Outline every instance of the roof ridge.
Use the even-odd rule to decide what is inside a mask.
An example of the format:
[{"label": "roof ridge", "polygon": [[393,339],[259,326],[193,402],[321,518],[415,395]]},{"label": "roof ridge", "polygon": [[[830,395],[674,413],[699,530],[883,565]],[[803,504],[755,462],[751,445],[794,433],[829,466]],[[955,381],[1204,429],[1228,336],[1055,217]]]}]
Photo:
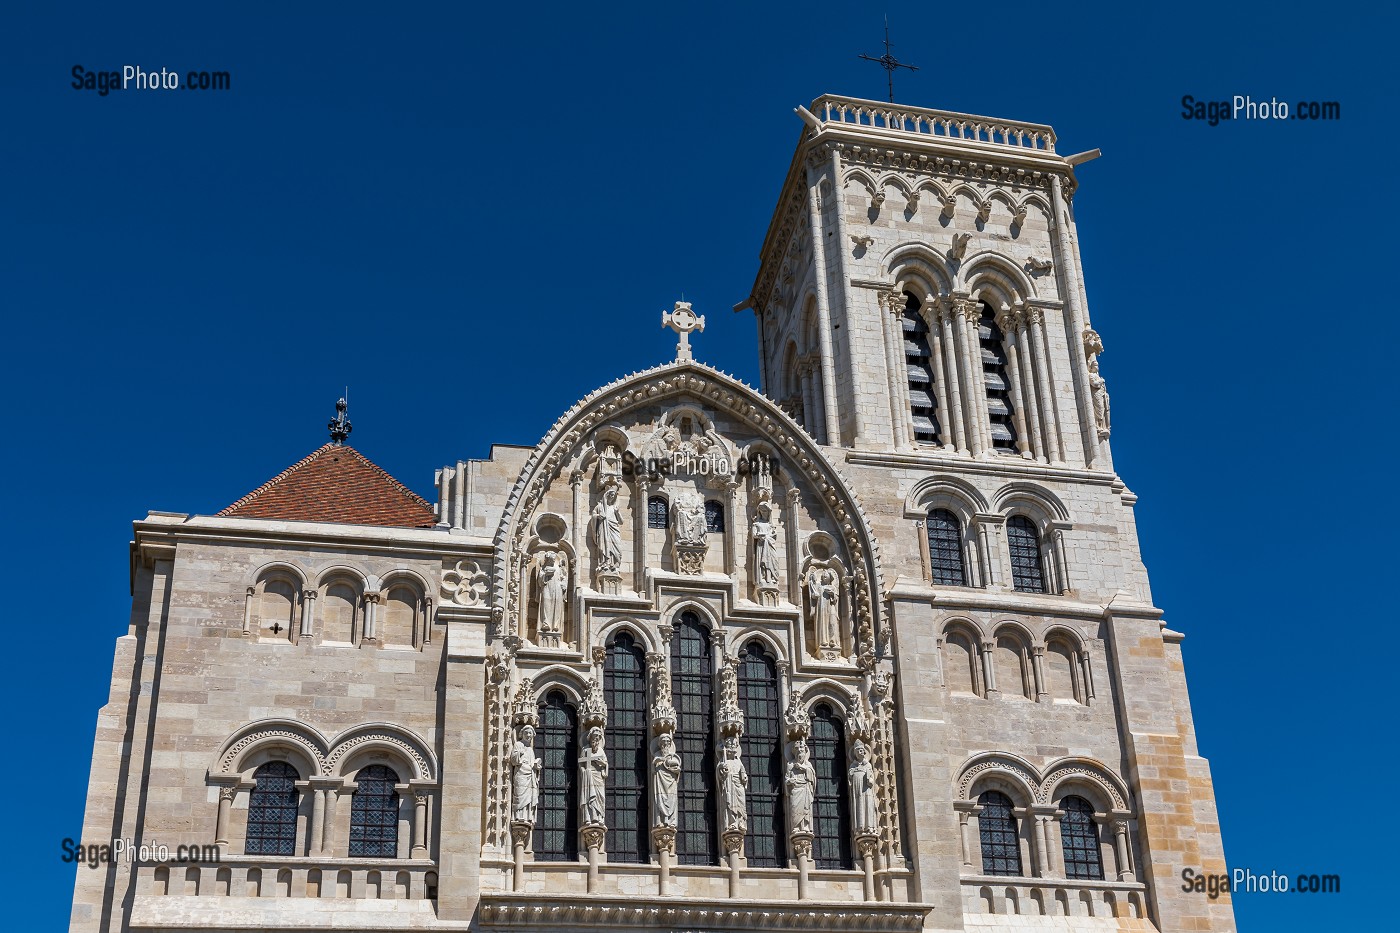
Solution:
[{"label": "roof ridge", "polygon": [[[432,510],[432,504],[389,473],[357,449],[348,445],[337,445],[353,454],[361,461],[391,483],[399,490],[427,509]],[[324,446],[338,446],[332,444],[328,444]]]},{"label": "roof ridge", "polygon": [[316,458],[328,447],[336,446],[328,442],[314,450],[304,458],[288,467],[278,474],[228,506],[216,513],[216,516],[225,516],[273,488],[294,473],[303,468]]}]

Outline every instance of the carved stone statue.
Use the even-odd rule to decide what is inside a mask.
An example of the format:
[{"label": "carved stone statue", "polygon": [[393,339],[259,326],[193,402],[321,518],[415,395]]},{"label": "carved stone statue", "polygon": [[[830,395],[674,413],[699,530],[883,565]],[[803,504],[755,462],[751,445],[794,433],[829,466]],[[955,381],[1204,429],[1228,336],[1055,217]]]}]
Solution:
[{"label": "carved stone statue", "polygon": [[706,543],[707,524],[705,514],[704,502],[697,493],[689,493],[681,498],[675,510],[675,544],[682,546],[703,547]]},{"label": "carved stone statue", "polygon": [[602,501],[593,509],[593,525],[594,537],[598,552],[597,570],[602,573],[616,572],[620,568],[622,559],[622,541],[621,537],[622,519],[616,503],[617,497],[617,486],[609,486],[604,492]]},{"label": "carved stone statue", "polygon": [[660,750],[653,760],[653,803],[655,810],[655,825],[673,828],[677,826],[678,793],[682,763],[680,757],[675,750],[673,736],[669,733],[663,733],[659,740]]},{"label": "carved stone statue", "polygon": [[723,815],[722,831],[744,833],[747,829],[747,811],[746,796],[749,779],[741,759],[741,749],[739,739],[732,736],[724,741],[722,759],[717,767],[719,787],[723,804]]},{"label": "carved stone statue", "polygon": [[606,778],[608,771],[608,762],[603,746],[603,729],[595,727],[588,732],[588,748],[580,755],[581,789],[581,807],[584,826],[603,826],[606,821]]},{"label": "carved stone statue", "polygon": [[597,475],[599,486],[605,488],[610,485],[620,484],[622,472],[622,459],[613,443],[608,443],[601,454],[598,462]]},{"label": "carved stone statue", "polygon": [[1098,436],[1101,440],[1109,437],[1111,432],[1110,413],[1110,403],[1105,381],[1099,373],[1097,360],[1092,360],[1089,365],[1090,374],[1089,376]]},{"label": "carved stone statue", "polygon": [[813,811],[816,783],[816,772],[809,759],[809,753],[805,741],[798,741],[793,744],[795,758],[787,764],[785,779],[788,796],[790,831],[796,833],[813,833]]},{"label": "carved stone statue", "polygon": [[537,631],[541,645],[557,647],[562,637],[568,579],[568,559],[562,552],[550,551],[542,554],[536,569],[536,578],[539,606]]},{"label": "carved stone statue", "polygon": [[848,771],[852,819],[855,833],[859,835],[878,833],[879,820],[875,770],[870,760],[869,750],[865,742],[858,740],[853,745],[854,764]]},{"label": "carved stone statue", "polygon": [[752,533],[755,544],[755,557],[756,579],[759,586],[776,587],[779,581],[778,532],[776,524],[771,521],[771,503],[761,502],[752,525]]},{"label": "carved stone statue", "polygon": [[519,730],[518,737],[510,754],[510,763],[512,778],[512,821],[534,823],[536,818],[542,764],[537,758],[533,749],[535,730],[531,725],[525,725]]},{"label": "carved stone statue", "polygon": [[836,571],[829,567],[819,567],[809,570],[805,581],[810,601],[810,611],[818,643],[824,655],[839,654],[842,649],[839,577]]}]

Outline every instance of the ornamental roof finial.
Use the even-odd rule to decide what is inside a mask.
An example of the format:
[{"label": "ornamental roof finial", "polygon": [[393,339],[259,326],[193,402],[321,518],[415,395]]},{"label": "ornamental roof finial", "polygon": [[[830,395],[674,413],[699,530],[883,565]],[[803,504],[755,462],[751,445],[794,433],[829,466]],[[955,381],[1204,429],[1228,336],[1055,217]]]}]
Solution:
[{"label": "ornamental roof finial", "polygon": [[336,404],[336,417],[328,423],[328,429],[330,433],[331,442],[338,446],[343,444],[352,431],[352,426],[347,417],[348,403],[346,397],[341,397]]},{"label": "ornamental roof finial", "polygon": [[662,325],[671,329],[679,335],[679,341],[677,345],[677,360],[693,360],[689,341],[690,332],[704,330],[705,319],[703,315],[695,315],[689,302],[677,301],[672,311],[663,311]]}]

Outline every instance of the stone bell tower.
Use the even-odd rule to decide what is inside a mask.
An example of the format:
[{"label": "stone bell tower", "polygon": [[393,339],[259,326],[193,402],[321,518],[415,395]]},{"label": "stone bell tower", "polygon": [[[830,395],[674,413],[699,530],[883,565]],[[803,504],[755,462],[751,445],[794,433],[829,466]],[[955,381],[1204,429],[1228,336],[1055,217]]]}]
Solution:
[{"label": "stone bell tower", "polygon": [[1066,158],[1057,152],[1051,127],[826,95],[798,111],[805,125],[761,251],[761,264],[748,305],[758,317],[764,389],[827,445],[886,451],[943,451],[980,459],[1009,457],[1051,464],[1109,469],[1107,396],[1096,371],[1097,335],[1090,331],[1070,203],[1076,184],[1073,167],[1094,154]]}]

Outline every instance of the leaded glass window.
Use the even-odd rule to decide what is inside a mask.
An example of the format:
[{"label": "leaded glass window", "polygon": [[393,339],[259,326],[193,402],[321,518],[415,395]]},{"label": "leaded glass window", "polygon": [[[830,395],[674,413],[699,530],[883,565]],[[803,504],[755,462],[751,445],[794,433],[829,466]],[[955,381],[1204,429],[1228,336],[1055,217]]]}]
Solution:
[{"label": "leaded glass window", "polygon": [[1066,877],[1071,879],[1100,880],[1104,878],[1098,827],[1093,818],[1094,809],[1084,798],[1077,796],[1068,796],[1060,803],[1064,814],[1060,822],[1063,854]]},{"label": "leaded glass window", "polygon": [[814,805],[814,825],[813,858],[819,869],[850,869],[853,865],[850,849],[850,822],[847,786],[847,761],[843,721],[835,713],[830,705],[823,703],[815,707],[811,713],[810,756],[817,777]]},{"label": "leaded glass window", "polygon": [[649,528],[658,529],[667,529],[669,522],[669,510],[667,500],[660,496],[653,496],[648,498],[647,509],[647,524]]},{"label": "leaded glass window", "polygon": [[725,513],[723,505],[717,500],[707,500],[704,507],[707,531],[711,533],[723,533],[725,529]]},{"label": "leaded glass window", "polygon": [[296,854],[297,816],[299,805],[299,793],[295,785],[299,778],[297,770],[287,762],[273,761],[262,765],[254,772],[254,786],[250,795],[245,848],[246,854],[257,855],[291,856]]},{"label": "leaded glass window", "polygon": [[987,408],[990,421],[993,449],[1013,454],[1018,450],[1010,383],[1006,370],[1007,360],[1003,334],[996,322],[994,312],[983,303],[978,331]]},{"label": "leaded glass window", "polygon": [[978,802],[983,808],[978,817],[979,823],[983,871],[984,875],[1022,876],[1022,870],[1018,831],[1011,800],[1004,794],[998,791],[987,791],[980,795]]},{"label": "leaded glass window", "polygon": [[352,797],[349,844],[349,856],[356,857],[393,859],[397,857],[398,839],[399,797],[394,787],[399,783],[398,775],[389,767],[382,765],[371,765],[360,770],[356,777],[356,789]]},{"label": "leaded glass window", "polygon": [[787,867],[786,836],[782,814],[783,772],[778,675],[775,659],[765,649],[763,643],[755,639],[747,644],[741,653],[737,676],[739,700],[745,717],[745,730],[741,740],[743,763],[749,778],[747,798],[748,833],[745,838],[745,854],[750,867]]},{"label": "leaded glass window", "polygon": [[540,795],[533,842],[534,858],[539,861],[572,861],[578,857],[578,794],[577,785],[580,755],[577,713],[561,690],[553,690],[548,693],[540,707],[540,726],[536,737],[537,752],[541,765]]},{"label": "leaded glass window", "polygon": [[713,665],[708,631],[693,612],[685,612],[680,618],[671,642],[671,670],[673,701],[677,712],[675,746],[682,763],[678,802],[677,858],[680,864],[718,865],[718,845],[714,822],[716,803],[715,773],[716,765],[712,723],[713,693]]},{"label": "leaded glass window", "polygon": [[915,441],[935,444],[939,442],[940,427],[937,418],[937,401],[932,351],[929,338],[929,329],[920,310],[920,302],[914,295],[906,293],[906,305],[901,318],[906,364],[906,369]]},{"label": "leaded glass window", "polygon": [[927,519],[927,529],[933,584],[940,585],[967,586],[963,553],[962,528],[960,521],[950,510],[936,509],[929,512]]},{"label": "leaded glass window", "polygon": [[618,634],[608,647],[604,667],[605,701],[609,711],[609,726],[605,733],[605,747],[609,768],[606,780],[607,849],[609,862],[647,863],[649,859],[648,722],[644,651],[628,632]]},{"label": "leaded glass window", "polygon": [[1025,516],[1017,515],[1007,520],[1007,532],[1012,566],[1013,586],[1017,592],[1047,593],[1038,531],[1034,523]]}]

